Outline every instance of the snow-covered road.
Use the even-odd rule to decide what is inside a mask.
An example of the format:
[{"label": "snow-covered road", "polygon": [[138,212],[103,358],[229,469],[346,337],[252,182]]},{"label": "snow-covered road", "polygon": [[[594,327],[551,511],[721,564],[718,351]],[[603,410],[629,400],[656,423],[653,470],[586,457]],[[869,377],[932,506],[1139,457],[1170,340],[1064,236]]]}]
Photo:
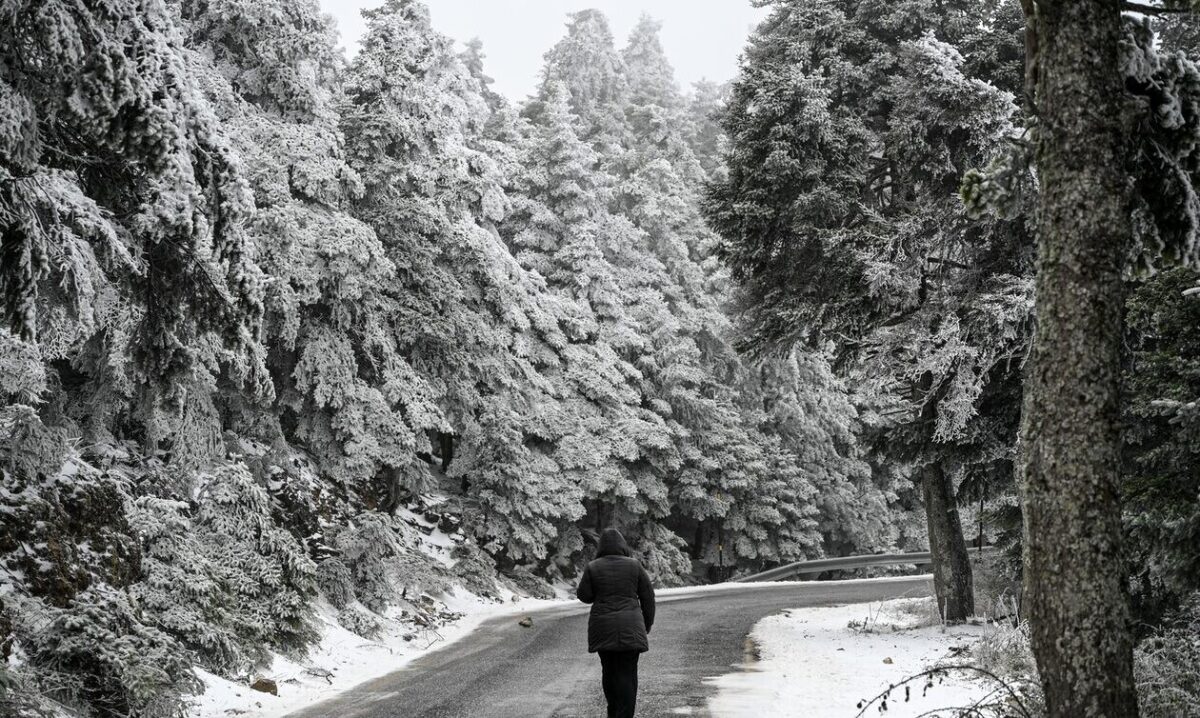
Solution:
[{"label": "snow-covered road", "polygon": [[[295,718],[542,718],[591,718],[605,715],[599,683],[599,661],[585,652],[586,606],[566,604],[534,612],[532,628],[521,627],[513,615],[491,619],[462,639],[414,661],[404,669],[363,684],[337,697],[294,714]],[[854,581],[735,585],[661,592],[659,616],[651,636],[652,650],[642,658],[638,716],[645,718],[657,716],[710,715],[709,706],[717,691],[712,678],[736,671],[747,655],[746,637],[761,619],[786,609],[877,602],[896,597],[927,595],[929,588],[927,577]],[[846,702],[844,715],[853,716],[855,698]]]}]

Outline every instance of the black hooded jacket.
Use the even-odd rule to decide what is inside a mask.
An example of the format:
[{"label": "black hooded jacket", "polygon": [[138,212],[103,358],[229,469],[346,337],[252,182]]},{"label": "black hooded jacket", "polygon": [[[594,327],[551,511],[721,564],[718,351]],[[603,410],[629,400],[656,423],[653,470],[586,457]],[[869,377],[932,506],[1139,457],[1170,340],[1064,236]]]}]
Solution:
[{"label": "black hooded jacket", "polygon": [[606,529],[602,534],[597,558],[589,563],[585,569],[576,593],[581,602],[592,604],[588,627],[589,652],[606,651],[632,651],[645,652],[649,648],[647,635],[653,624],[655,613],[655,599],[649,576],[637,560],[630,557],[630,551],[621,533],[615,529]]}]

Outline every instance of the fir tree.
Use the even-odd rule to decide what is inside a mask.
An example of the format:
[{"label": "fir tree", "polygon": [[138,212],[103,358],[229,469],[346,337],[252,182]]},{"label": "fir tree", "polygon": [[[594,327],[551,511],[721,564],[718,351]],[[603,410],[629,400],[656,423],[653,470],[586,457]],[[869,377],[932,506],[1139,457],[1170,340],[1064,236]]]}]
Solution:
[{"label": "fir tree", "polygon": [[[260,275],[243,228],[253,209],[241,165],[197,88],[169,8],[163,3],[120,3],[102,10],[85,5],[53,3],[9,6],[3,13],[7,40],[0,46],[5,127],[0,172],[0,228],[3,258],[0,282],[9,326],[31,341],[41,335],[56,358],[78,357],[71,385],[87,389],[86,378],[122,374],[136,403],[148,447],[167,436],[180,407],[179,383],[198,360],[208,336],[244,359],[231,359],[253,390],[270,393],[257,344],[262,307]],[[124,367],[122,357],[132,355],[137,363]]]},{"label": "fir tree", "polygon": [[[651,357],[644,362],[648,380],[645,391],[671,408],[665,415],[684,463],[671,479],[674,508],[672,524],[692,541],[692,554],[708,562],[769,561],[791,559],[817,551],[811,520],[813,492],[812,477],[795,467],[795,459],[777,439],[756,440],[759,414],[743,405],[728,378],[746,373],[729,342],[731,328],[720,308],[724,297],[710,283],[711,270],[701,263],[715,242],[700,213],[699,192],[705,174],[686,140],[689,129],[686,100],[680,93],[658,37],[659,24],[643,17],[622,53],[629,91],[625,109],[626,152],[608,168],[618,179],[614,207],[635,224],[647,239],[637,260],[644,267],[660,262],[666,271],[653,278],[655,289],[668,304],[671,322],[656,321]],[[717,546],[727,546],[729,551],[718,555]]]},{"label": "fir tree", "polygon": [[[668,513],[666,486],[646,463],[651,452],[668,450],[672,444],[661,416],[643,405],[640,384],[644,377],[635,360],[646,351],[645,328],[635,310],[635,297],[627,277],[619,277],[614,260],[641,237],[629,222],[608,212],[612,181],[598,168],[599,156],[576,135],[577,120],[570,110],[565,86],[557,82],[544,95],[538,121],[531,127],[514,191],[517,198],[514,213],[505,226],[505,236],[522,265],[544,277],[549,288],[563,299],[565,332],[569,342],[560,374],[570,418],[554,455],[570,481],[583,487],[585,497],[600,504],[593,509],[600,528],[619,504],[636,515]],[[671,462],[669,455],[657,460]]]},{"label": "fir tree", "polygon": [[566,36],[546,53],[541,86],[535,101],[525,110],[533,116],[538,112],[540,105],[560,82],[566,92],[570,108],[578,123],[576,129],[580,137],[600,152],[606,161],[619,157],[624,141],[622,134],[622,108],[628,92],[626,75],[621,57],[616,50],[614,38],[607,20],[599,10],[590,9],[571,14]]},{"label": "fir tree", "polygon": [[397,281],[387,292],[392,304],[381,341],[393,350],[394,379],[383,383],[395,405],[401,406],[415,438],[415,455],[460,480],[484,518],[474,528],[486,546],[515,560],[542,557],[555,535],[554,521],[573,516],[579,505],[553,476],[554,467],[513,437],[547,438],[547,425],[558,399],[552,384],[540,378],[543,367],[554,366],[566,344],[556,303],[544,301],[541,279],[531,275],[514,260],[494,227],[511,211],[499,165],[488,153],[485,132],[491,114],[479,84],[445,38],[431,30],[427,9],[414,2],[392,2],[368,14],[369,32],[349,74],[344,125],[352,164],[363,178],[364,192],[353,211],[375,230],[396,270]]},{"label": "fir tree", "polygon": [[971,612],[970,572],[956,506],[958,486],[1011,461],[1012,426],[979,413],[992,387],[1005,387],[1025,344],[1029,317],[1028,236],[1021,221],[971,220],[955,201],[954,191],[967,169],[995,155],[1013,133],[1014,99],[985,80],[963,74],[968,63],[954,46],[984,9],[982,3],[964,2],[956,13],[934,12],[922,4],[882,7],[876,2],[830,1],[814,6],[781,2],[753,39],[724,122],[729,133],[728,176],[711,185],[707,216],[725,241],[721,250],[744,288],[741,299],[749,320],[747,348],[760,350],[799,341],[839,343],[839,362],[884,389],[874,401],[893,418],[886,427],[887,461],[910,461],[924,492],[939,595],[949,617],[962,620]]}]

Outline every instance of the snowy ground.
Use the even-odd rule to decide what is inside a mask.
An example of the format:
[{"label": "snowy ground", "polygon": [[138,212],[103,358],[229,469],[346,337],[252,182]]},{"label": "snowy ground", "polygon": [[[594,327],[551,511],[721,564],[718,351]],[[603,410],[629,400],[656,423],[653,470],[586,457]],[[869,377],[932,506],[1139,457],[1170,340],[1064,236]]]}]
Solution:
[{"label": "snowy ground", "polygon": [[435,630],[416,629],[407,621],[386,621],[382,635],[372,641],[357,636],[339,625],[335,619],[336,611],[327,605],[320,606],[319,616],[322,626],[322,641],[311,650],[307,659],[300,664],[278,655],[271,667],[256,675],[276,681],[279,696],[252,690],[246,684],[231,682],[197,668],[207,690],[194,699],[188,713],[190,718],[273,718],[324,700],[366,681],[399,669],[422,655],[446,646],[468,634],[483,621],[496,616],[520,614],[561,602],[523,598],[496,603],[463,593],[443,598],[447,610],[464,614],[461,619]]},{"label": "snowy ground", "polygon": [[[715,718],[762,718],[803,716],[807,718],[853,718],[859,714],[858,702],[870,700],[892,685],[943,662],[953,662],[954,656],[994,628],[982,625],[943,627],[938,621],[932,598],[894,600],[881,603],[795,610],[761,620],[751,634],[760,656],[741,671],[711,679],[719,692],[708,705]],[[924,682],[913,682],[906,702],[904,687],[893,692],[884,715],[894,718],[912,718],[934,710],[968,706],[989,693],[994,686],[954,673],[923,695]],[[865,717],[881,715],[877,703],[864,710]]]}]

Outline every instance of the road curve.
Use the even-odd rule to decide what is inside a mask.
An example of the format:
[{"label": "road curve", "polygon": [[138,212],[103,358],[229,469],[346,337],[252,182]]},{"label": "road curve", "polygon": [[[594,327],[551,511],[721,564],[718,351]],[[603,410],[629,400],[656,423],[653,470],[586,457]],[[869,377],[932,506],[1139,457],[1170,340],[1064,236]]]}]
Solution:
[{"label": "road curve", "polygon": [[[514,617],[492,619],[459,641],[416,660],[403,669],[365,683],[340,696],[291,714],[290,718],[600,718],[605,715],[598,658],[586,653],[586,606],[575,604],[532,613],[533,627],[522,628]],[[709,715],[704,707],[712,692],[703,679],[730,672],[743,660],[746,636],[757,621],[783,609],[875,601],[902,596],[929,595],[928,576],[905,579],[754,584],[706,592],[661,596],[649,652],[641,657],[638,718]]]}]

